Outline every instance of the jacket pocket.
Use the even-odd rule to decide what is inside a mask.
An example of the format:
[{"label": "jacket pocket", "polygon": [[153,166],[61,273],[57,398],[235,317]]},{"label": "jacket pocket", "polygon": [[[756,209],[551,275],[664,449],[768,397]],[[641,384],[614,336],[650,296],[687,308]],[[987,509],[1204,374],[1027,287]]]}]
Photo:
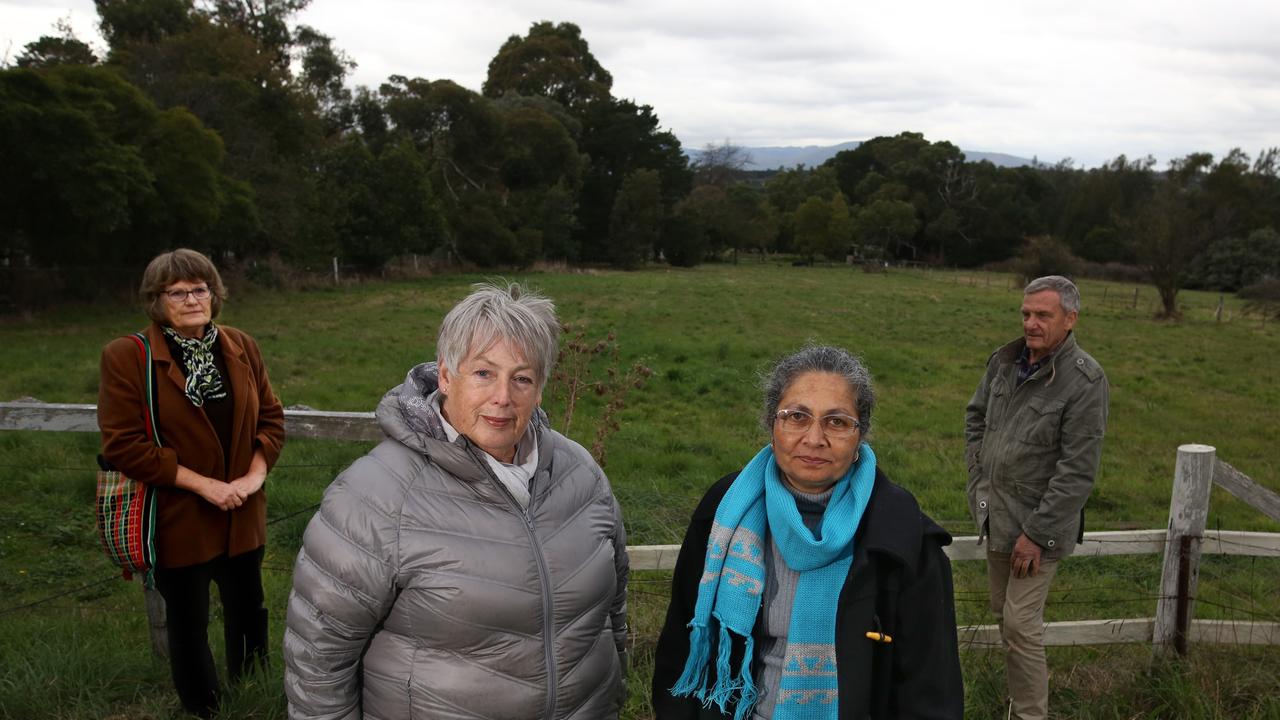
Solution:
[{"label": "jacket pocket", "polygon": [[1038,476],[1016,480],[1014,484],[1017,495],[1022,502],[1030,508],[1034,508],[1046,492],[1048,485],[1048,476]]},{"label": "jacket pocket", "polygon": [[996,379],[992,384],[989,390],[988,401],[984,418],[986,431],[998,431],[1002,428],[1005,419],[1004,415],[1009,402],[1009,392],[1002,380]]},{"label": "jacket pocket", "polygon": [[1029,399],[1027,405],[1028,411],[1023,414],[1023,422],[1018,435],[1020,440],[1031,445],[1048,446],[1056,446],[1059,441],[1061,420],[1066,401],[1034,397]]}]

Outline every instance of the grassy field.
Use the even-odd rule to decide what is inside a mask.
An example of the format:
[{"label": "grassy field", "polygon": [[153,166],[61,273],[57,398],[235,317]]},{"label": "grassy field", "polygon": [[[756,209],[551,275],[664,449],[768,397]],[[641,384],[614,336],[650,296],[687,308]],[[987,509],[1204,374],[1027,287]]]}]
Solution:
[{"label": "grassy field", "polygon": [[[655,372],[642,389],[632,390],[608,447],[608,467],[634,544],[679,543],[689,512],[710,482],[743,464],[766,439],[758,424],[758,375],[772,359],[810,340],[843,345],[861,354],[876,377],[879,400],[871,439],[885,472],[914,492],[927,512],[956,534],[972,534],[964,499],[963,410],[991,350],[1019,333],[1018,294],[1007,276],[916,272],[867,274],[842,267],[804,268],[754,263],[683,270],[516,275],[556,299],[562,319],[594,340],[616,331],[623,365],[641,361]],[[0,718],[164,718],[176,715],[165,664],[150,657],[138,588],[114,580],[93,538],[91,503],[96,435],[2,432],[0,441],[0,684]],[[1154,291],[1143,286],[1135,309],[1132,286],[1086,282],[1078,340],[1105,367],[1112,385],[1111,420],[1098,485],[1089,505],[1089,529],[1160,528],[1166,524],[1176,446],[1192,441],[1215,445],[1220,456],[1268,487],[1280,489],[1275,434],[1280,425],[1280,387],[1273,378],[1280,349],[1280,327],[1243,316],[1231,297],[1222,323],[1213,321],[1217,295],[1183,293],[1185,320],[1174,325],[1149,320]],[[260,292],[233,296],[222,320],[254,335],[262,346],[275,387],[285,403],[332,410],[369,410],[412,364],[432,356],[438,321],[480,276],[444,276],[409,282],[371,284],[289,294]],[[1280,718],[1280,648],[1196,648],[1185,666],[1152,668],[1146,647],[1054,649],[1050,651],[1057,718]],[[144,324],[132,307],[97,305],[0,320],[0,400],[34,397],[47,402],[95,402],[101,345]],[[267,593],[275,641],[280,637],[292,563],[311,508],[333,476],[369,444],[292,441],[270,479]],[[1065,562],[1052,594],[1049,620],[1152,616],[1160,558],[1139,556]],[[1196,617],[1280,620],[1280,561],[1207,557]],[[645,718],[651,649],[665,607],[667,575],[638,572],[633,580],[634,666],[626,717]],[[1002,670],[997,653],[965,652],[968,716],[985,719],[998,713]],[[237,690],[224,717],[283,718],[279,655],[266,676]],[[982,565],[955,564],[960,622],[988,622]],[[1215,489],[1208,525],[1225,529],[1280,531],[1280,526]],[[579,404],[570,434],[589,446],[602,400],[589,396]],[[558,425],[564,401],[554,387],[547,392],[547,411]]]}]

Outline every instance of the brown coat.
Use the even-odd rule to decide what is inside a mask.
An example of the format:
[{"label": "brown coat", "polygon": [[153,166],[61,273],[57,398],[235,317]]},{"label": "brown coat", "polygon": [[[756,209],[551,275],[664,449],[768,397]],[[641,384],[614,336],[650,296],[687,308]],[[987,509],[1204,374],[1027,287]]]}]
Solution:
[{"label": "brown coat", "polygon": [[231,481],[247,473],[255,450],[261,449],[269,467],[275,465],[284,441],[283,407],[271,388],[257,344],[249,335],[230,327],[219,326],[221,345],[234,404],[232,438],[228,466],[213,426],[200,408],[194,407],[184,394],[185,380],[181,364],[172,357],[159,325],[152,323],[146,330],[155,362],[158,425],[164,447],[156,447],[144,429],[145,383],[140,352],[134,340],[123,336],[106,345],[102,353],[98,413],[104,458],[125,475],[159,488],[157,535],[158,565],[167,569],[203,563],[222,554],[234,556],[262,547],[266,540],[266,488],[252,495],[241,507],[226,513],[194,493],[175,487],[178,464],[215,480]]}]

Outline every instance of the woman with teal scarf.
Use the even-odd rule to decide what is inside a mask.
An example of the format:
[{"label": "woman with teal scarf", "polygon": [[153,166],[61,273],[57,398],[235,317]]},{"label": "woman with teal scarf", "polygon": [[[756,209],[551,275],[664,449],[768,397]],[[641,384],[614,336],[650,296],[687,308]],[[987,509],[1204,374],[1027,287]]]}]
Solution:
[{"label": "woman with teal scarf", "polygon": [[694,514],[683,543],[673,579],[672,599],[656,653],[652,703],[658,720],[704,718],[765,719],[961,718],[963,705],[950,565],[942,549],[951,537],[924,514],[909,492],[887,481],[866,438],[875,401],[869,372],[855,356],[840,348],[811,345],[779,361],[765,381],[763,423],[772,438],[740,471],[724,477],[709,490]]}]

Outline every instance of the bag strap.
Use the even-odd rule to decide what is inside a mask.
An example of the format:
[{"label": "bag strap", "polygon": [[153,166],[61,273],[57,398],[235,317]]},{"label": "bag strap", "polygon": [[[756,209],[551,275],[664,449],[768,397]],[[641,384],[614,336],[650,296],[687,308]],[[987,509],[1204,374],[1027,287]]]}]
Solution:
[{"label": "bag strap", "polygon": [[145,406],[144,418],[146,429],[157,447],[163,447],[156,420],[157,414],[156,386],[152,350],[147,336],[142,333],[133,333],[130,337],[138,344],[143,363],[143,371],[146,401]]}]

